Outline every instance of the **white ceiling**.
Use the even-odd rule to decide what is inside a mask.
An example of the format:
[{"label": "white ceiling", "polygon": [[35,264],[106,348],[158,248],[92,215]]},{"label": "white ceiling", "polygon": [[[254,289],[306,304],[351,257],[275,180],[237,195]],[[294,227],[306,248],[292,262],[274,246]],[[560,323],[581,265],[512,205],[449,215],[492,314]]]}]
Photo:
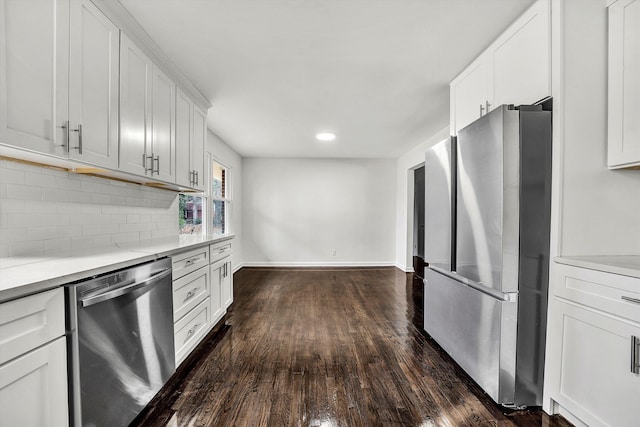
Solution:
[{"label": "white ceiling", "polygon": [[[531,4],[534,0],[119,0],[150,36],[213,105],[208,114],[208,127],[244,157],[397,157],[447,125],[449,114],[449,82]],[[313,136],[318,130],[337,133],[336,142],[318,143]]]}]

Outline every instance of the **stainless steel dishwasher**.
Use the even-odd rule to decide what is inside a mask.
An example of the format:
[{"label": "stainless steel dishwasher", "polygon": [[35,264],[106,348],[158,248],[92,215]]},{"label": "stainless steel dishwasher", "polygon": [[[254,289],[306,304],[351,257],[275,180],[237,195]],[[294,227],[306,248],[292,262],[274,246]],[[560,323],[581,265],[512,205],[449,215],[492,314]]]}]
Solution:
[{"label": "stainless steel dishwasher", "polygon": [[81,282],[67,285],[65,290],[68,303],[68,315],[67,324],[69,341],[71,397],[71,419],[74,426],[127,426],[161,388],[175,370],[171,262],[169,258],[159,260],[112,272]]}]

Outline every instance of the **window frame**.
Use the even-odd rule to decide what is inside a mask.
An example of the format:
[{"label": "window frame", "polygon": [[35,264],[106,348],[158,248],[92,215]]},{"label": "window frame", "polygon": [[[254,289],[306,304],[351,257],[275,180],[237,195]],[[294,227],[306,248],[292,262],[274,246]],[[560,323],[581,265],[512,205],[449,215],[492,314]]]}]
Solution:
[{"label": "window frame", "polygon": [[[208,163],[209,165],[209,176],[207,188],[207,198],[208,218],[209,218],[207,226],[213,236],[214,234],[214,216],[213,203],[217,201],[224,203],[223,233],[219,234],[215,234],[215,236],[224,236],[230,234],[232,225],[231,218],[232,203],[233,199],[232,194],[232,168],[226,165],[225,163],[215,156],[211,156]],[[224,197],[214,197],[213,186],[214,167],[217,165],[224,169]]]}]

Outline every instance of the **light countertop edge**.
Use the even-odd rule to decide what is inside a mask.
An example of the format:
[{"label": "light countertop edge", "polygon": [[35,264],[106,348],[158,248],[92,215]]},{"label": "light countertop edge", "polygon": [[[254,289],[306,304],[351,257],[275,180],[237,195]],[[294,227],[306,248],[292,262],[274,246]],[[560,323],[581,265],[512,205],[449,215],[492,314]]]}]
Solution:
[{"label": "light countertop edge", "polygon": [[0,303],[52,289],[63,285],[131,266],[169,256],[192,249],[233,239],[234,235],[230,234],[225,236],[184,238],[170,238],[153,240],[129,244],[123,244],[99,248],[81,252],[54,254],[31,258],[27,257],[6,258],[1,260],[0,267]]},{"label": "light countertop edge", "polygon": [[626,255],[624,256],[565,256],[557,257],[553,260],[558,263],[583,268],[632,277],[640,278],[640,255]]}]

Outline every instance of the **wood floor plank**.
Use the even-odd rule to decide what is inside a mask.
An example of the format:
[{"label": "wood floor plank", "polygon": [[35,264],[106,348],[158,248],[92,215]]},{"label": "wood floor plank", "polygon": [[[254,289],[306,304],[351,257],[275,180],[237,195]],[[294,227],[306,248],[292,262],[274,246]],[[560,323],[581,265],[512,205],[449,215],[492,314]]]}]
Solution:
[{"label": "wood floor plank", "polygon": [[234,275],[234,304],[226,316],[224,324],[208,337],[134,423],[141,426],[364,426],[528,426],[567,427],[571,425],[560,417],[550,417],[538,410],[510,412],[494,404],[482,391],[422,329],[422,283],[412,275],[393,268],[316,269],[272,269],[244,268]]}]

